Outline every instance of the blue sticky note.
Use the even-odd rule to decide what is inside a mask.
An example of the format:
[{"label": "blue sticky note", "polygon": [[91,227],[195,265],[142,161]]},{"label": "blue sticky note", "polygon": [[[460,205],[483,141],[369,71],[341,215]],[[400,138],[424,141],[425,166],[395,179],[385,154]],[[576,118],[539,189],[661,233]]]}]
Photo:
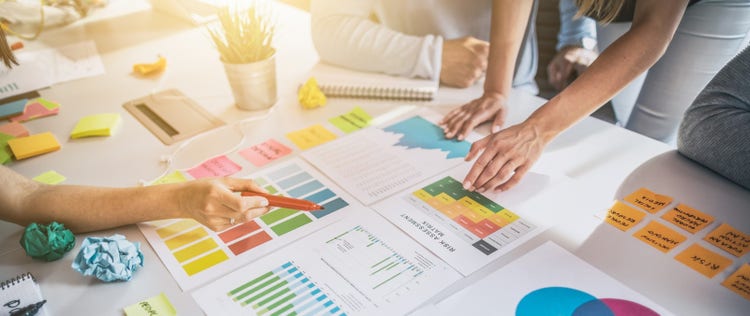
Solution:
[{"label": "blue sticky note", "polygon": [[19,115],[24,112],[25,106],[29,99],[22,99],[14,101],[4,104],[0,105],[0,119]]}]

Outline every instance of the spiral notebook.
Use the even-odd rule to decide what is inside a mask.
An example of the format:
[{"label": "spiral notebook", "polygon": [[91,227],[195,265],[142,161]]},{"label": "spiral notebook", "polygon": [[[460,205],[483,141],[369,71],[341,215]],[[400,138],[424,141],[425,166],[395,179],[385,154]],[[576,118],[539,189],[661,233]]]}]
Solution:
[{"label": "spiral notebook", "polygon": [[[0,315],[8,315],[30,305],[44,300],[39,286],[31,273],[24,273],[4,281],[0,282]],[[41,309],[37,312],[37,316],[47,316],[44,304]]]},{"label": "spiral notebook", "polygon": [[438,80],[400,77],[377,73],[371,73],[356,71],[323,63],[318,63],[311,72],[311,76],[315,77],[323,93],[329,97],[340,97],[386,99],[404,100],[427,101],[434,99],[438,89]]}]

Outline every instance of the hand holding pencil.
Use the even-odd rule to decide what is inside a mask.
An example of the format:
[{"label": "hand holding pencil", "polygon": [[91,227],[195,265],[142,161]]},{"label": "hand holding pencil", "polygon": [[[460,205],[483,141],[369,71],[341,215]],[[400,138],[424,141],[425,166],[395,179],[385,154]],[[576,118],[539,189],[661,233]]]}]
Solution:
[{"label": "hand holding pencil", "polygon": [[312,211],[321,210],[325,208],[313,202],[302,199],[291,198],[283,196],[251,191],[245,191],[240,194],[243,196],[258,196],[266,198],[269,202],[269,206],[286,208],[298,210],[303,211]]}]

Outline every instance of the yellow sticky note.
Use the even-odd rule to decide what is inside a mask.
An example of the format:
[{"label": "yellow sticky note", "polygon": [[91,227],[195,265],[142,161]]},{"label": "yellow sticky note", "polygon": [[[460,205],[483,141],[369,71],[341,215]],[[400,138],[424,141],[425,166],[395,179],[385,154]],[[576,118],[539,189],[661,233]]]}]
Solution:
[{"label": "yellow sticky note", "polygon": [[745,263],[735,272],[722,282],[722,285],[730,290],[743,297],[747,300],[750,300],[750,263]]},{"label": "yellow sticky note", "polygon": [[33,180],[34,180],[41,183],[49,184],[53,185],[61,183],[66,180],[66,177],[53,170],[51,170],[34,177]]},{"label": "yellow sticky note", "polygon": [[183,173],[178,170],[163,176],[160,178],[152,182],[150,185],[168,184],[173,183],[178,183],[187,181],[187,179],[184,175]]},{"label": "yellow sticky note", "polygon": [[335,139],[338,137],[335,134],[319,124],[298,131],[287,133],[286,137],[290,140],[302,150],[308,149]]},{"label": "yellow sticky note", "polygon": [[47,132],[14,139],[8,140],[8,144],[17,160],[23,159],[55,151],[61,148],[61,147],[54,135],[50,132]]},{"label": "yellow sticky note", "polygon": [[120,124],[121,118],[119,113],[104,113],[100,114],[92,115],[81,118],[76,125],[70,135],[73,139],[93,136],[110,136],[113,132]]},{"label": "yellow sticky note", "polygon": [[686,237],[666,226],[656,221],[652,221],[633,235],[635,237],[657,249],[665,253],[677,246],[682,242],[686,240]]},{"label": "yellow sticky note", "polygon": [[159,56],[159,58],[156,62],[152,63],[142,63],[133,65],[133,72],[142,75],[148,75],[163,71],[166,67],[167,62],[165,57]]},{"label": "yellow sticky note", "polygon": [[640,188],[635,192],[625,197],[625,201],[637,206],[651,213],[655,213],[662,209],[666,206],[672,202],[672,198],[668,196],[664,195],[657,194],[645,188]]},{"label": "yellow sticky note", "polygon": [[306,109],[311,109],[324,106],[327,102],[327,99],[325,95],[320,89],[315,78],[311,76],[307,81],[298,91],[298,100],[302,107]]},{"label": "yellow sticky note", "polygon": [[703,238],[710,243],[720,248],[737,257],[741,257],[750,251],[750,235],[744,233],[734,228],[728,224],[724,223]]},{"label": "yellow sticky note", "polygon": [[175,309],[164,293],[161,294],[131,305],[124,308],[124,311],[127,316],[173,316],[178,314]]},{"label": "yellow sticky note", "polygon": [[372,120],[372,117],[365,111],[359,107],[355,107],[351,112],[329,119],[329,122],[341,130],[346,133],[350,133],[358,130],[368,126]]},{"label": "yellow sticky note", "polygon": [[605,221],[611,225],[623,231],[627,231],[631,227],[638,224],[646,215],[646,213],[637,210],[619,201],[615,201],[613,205],[609,210],[606,217]]},{"label": "yellow sticky note", "polygon": [[679,204],[663,215],[662,218],[691,233],[694,233],[702,229],[713,222],[714,220],[713,216],[704,213],[684,204]]},{"label": "yellow sticky note", "polygon": [[675,257],[675,259],[707,277],[712,278],[732,264],[732,260],[720,255],[697,244],[693,244]]}]

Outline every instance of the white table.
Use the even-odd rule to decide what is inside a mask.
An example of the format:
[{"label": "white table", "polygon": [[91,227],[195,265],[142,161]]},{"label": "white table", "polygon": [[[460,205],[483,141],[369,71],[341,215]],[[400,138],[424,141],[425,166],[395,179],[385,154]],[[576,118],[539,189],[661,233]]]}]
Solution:
[{"label": "white table", "polygon": [[[148,10],[148,4],[138,3],[111,9],[113,14],[45,32],[39,41],[28,43],[27,49],[42,48],[87,39],[95,41],[106,68],[104,75],[56,85],[41,91],[42,96],[62,103],[60,115],[26,123],[32,133],[50,131],[63,143],[60,151],[14,163],[10,167],[31,178],[50,169],[67,176],[66,183],[109,186],[131,186],[154,179],[165,170],[160,157],[174,153],[181,143],[165,146],[121,107],[127,101],[169,88],[177,88],[229,124],[261,114],[237,110],[233,105],[231,93],[216,53],[202,30],[177,19]],[[750,303],[735,299],[735,294],[726,291],[684,300],[674,293],[686,295],[697,290],[670,288],[668,273],[661,279],[646,280],[635,278],[631,268],[608,259],[587,242],[587,237],[602,223],[591,215],[607,208],[618,193],[618,188],[633,170],[649,159],[672,148],[666,145],[592,118],[587,118],[563,134],[548,147],[536,165],[536,169],[568,175],[577,190],[586,191],[589,198],[574,205],[553,205],[570,214],[571,219],[544,233],[476,273],[445,290],[431,301],[436,302],[548,240],[555,241],[636,290],[647,294],[660,304],[678,314],[705,314],[709,311],[726,310],[728,314],[750,310]],[[129,240],[141,243],[146,263],[130,282],[106,284],[92,278],[85,278],[70,268],[77,247],[58,262],[48,263],[36,261],[26,256],[18,244],[22,227],[3,222],[0,226],[0,277],[5,278],[30,270],[40,281],[50,310],[57,315],[121,315],[123,307],[164,292],[182,316],[202,313],[188,293],[182,292],[135,225],[77,236],[77,246],[87,236],[108,236],[115,233],[124,234]],[[268,118],[242,125],[246,135],[242,148],[327,119],[359,105],[374,116],[403,108],[398,102],[331,99],[325,108],[304,111],[296,102],[296,86],[307,78],[307,72],[318,60],[310,37],[309,14],[281,5],[277,63],[279,100],[274,111]],[[80,116],[105,112],[121,112],[123,124],[119,133],[111,137],[74,140],[68,139],[69,132]],[[218,137],[211,136],[194,141],[202,145],[212,143],[213,149],[194,150],[194,143],[175,157],[176,167],[183,168],[200,162],[237,143],[231,137],[217,143]],[[442,88],[436,101],[424,105],[444,113],[482,93],[478,85],[465,90]],[[153,60],[158,53],[169,59],[167,71],[154,79],[140,79],[130,75],[131,64]],[[545,100],[519,92],[514,92],[511,99],[510,124],[519,122]],[[645,244],[634,251],[652,252]],[[239,176],[255,171],[251,168],[242,171]],[[725,306],[726,301],[740,305]]]}]

